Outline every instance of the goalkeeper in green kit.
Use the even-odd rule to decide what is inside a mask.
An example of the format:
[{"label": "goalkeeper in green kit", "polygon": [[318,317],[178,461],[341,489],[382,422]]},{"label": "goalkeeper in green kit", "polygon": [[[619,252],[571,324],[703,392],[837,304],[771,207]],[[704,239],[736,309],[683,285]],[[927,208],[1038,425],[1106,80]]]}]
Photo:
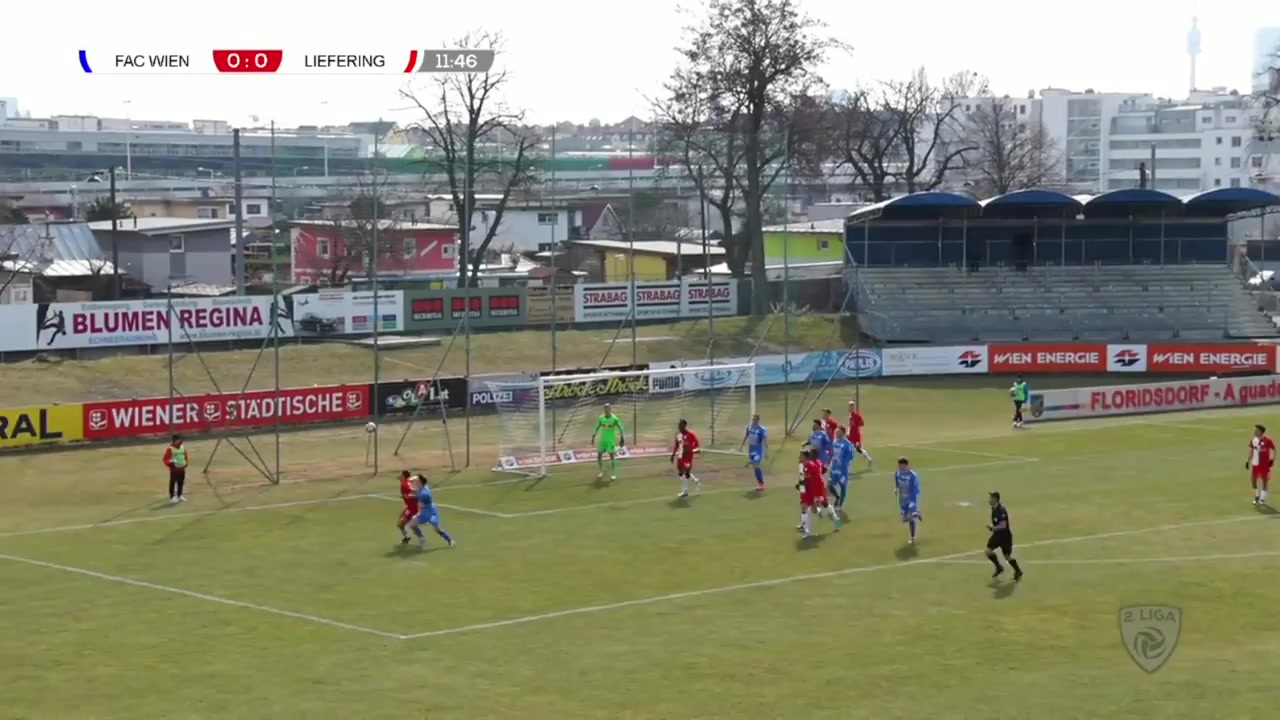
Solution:
[{"label": "goalkeeper in green kit", "polygon": [[592,438],[593,443],[599,435],[597,458],[598,472],[597,479],[604,478],[603,459],[606,454],[610,457],[611,480],[617,481],[617,452],[619,447],[625,447],[625,432],[620,418],[613,413],[611,404],[606,403],[603,408],[603,412],[599,417]]}]

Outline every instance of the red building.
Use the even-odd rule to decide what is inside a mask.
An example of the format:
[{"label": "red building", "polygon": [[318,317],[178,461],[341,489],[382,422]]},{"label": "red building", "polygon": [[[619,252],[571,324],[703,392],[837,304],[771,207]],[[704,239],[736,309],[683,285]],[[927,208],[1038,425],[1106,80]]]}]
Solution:
[{"label": "red building", "polygon": [[[291,235],[292,282],[328,286],[344,285],[348,280],[367,276],[370,262],[369,255],[375,246],[373,222],[366,220],[308,220],[294,222]],[[457,227],[444,224],[382,221],[377,228],[376,246],[378,250],[377,271],[381,274],[427,275],[436,273],[445,274],[457,272]]]}]

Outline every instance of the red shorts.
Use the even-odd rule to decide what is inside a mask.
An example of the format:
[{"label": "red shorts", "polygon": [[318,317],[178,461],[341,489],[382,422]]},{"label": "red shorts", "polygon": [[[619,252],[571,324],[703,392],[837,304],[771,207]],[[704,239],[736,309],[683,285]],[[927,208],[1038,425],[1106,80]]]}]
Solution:
[{"label": "red shorts", "polygon": [[860,450],[862,442],[860,436],[850,436],[849,440],[855,448]]},{"label": "red shorts", "polygon": [[677,458],[676,465],[677,473],[683,473],[691,470],[693,466],[693,459]]},{"label": "red shorts", "polygon": [[400,515],[399,522],[401,524],[406,524],[414,517],[418,514],[418,508],[415,506],[406,506]]},{"label": "red shorts", "polygon": [[812,493],[806,490],[801,493],[800,502],[802,507],[820,506],[827,503],[827,497],[825,491],[818,493]]},{"label": "red shorts", "polygon": [[1266,468],[1259,466],[1251,466],[1251,480],[1256,482],[1257,481],[1269,482],[1270,475],[1271,473],[1270,468]]}]

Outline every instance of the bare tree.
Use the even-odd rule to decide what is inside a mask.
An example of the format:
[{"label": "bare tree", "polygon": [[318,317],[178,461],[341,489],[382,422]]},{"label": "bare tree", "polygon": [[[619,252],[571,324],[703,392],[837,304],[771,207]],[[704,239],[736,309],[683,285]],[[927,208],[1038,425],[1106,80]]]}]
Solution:
[{"label": "bare tree", "polygon": [[[833,39],[819,35],[824,25],[801,10],[797,0],[706,0],[698,23],[686,29],[686,41],[680,52],[683,61],[674,73],[667,89],[672,96],[701,94],[703,107],[720,110],[727,123],[705,128],[737,136],[734,141],[742,144],[740,164],[735,167],[734,180],[743,204],[743,229],[753,279],[759,289],[767,285],[762,227],[766,197],[775,181],[792,166],[803,145],[796,133],[796,120],[815,106],[809,99],[823,84],[815,72],[830,50],[841,46]],[[754,292],[753,311],[760,315],[769,312],[768,293]]]},{"label": "bare tree", "polygon": [[[459,219],[459,288],[474,284],[488,249],[498,231],[512,192],[531,186],[536,179],[534,161],[540,142],[536,130],[526,124],[524,113],[507,107],[503,97],[509,78],[507,70],[491,70],[484,73],[446,74],[433,77],[425,90],[402,90],[403,96],[415,104],[423,114],[423,119],[411,128],[425,139],[425,172],[445,175],[455,217]],[[493,211],[493,219],[478,242],[474,242],[472,216],[476,211],[476,194],[481,187],[499,194],[498,202],[485,209]],[[501,57],[502,35],[477,30],[447,45],[457,48],[495,50]]]},{"label": "bare tree", "polygon": [[658,117],[659,152],[672,158],[683,173],[683,179],[692,180],[700,198],[719,216],[719,230],[726,253],[726,262],[733,277],[744,277],[748,258],[748,244],[735,230],[740,197],[738,175],[742,168],[745,143],[734,129],[741,124],[740,108],[723,102],[724,98],[713,94],[701,84],[700,78],[686,68],[678,68],[666,86],[667,96],[653,104]]},{"label": "bare tree", "polygon": [[964,125],[962,143],[973,148],[965,157],[965,174],[973,182],[975,194],[990,197],[1018,190],[1056,184],[1060,177],[1061,161],[1055,145],[1038,118],[1020,117],[1017,111],[1018,104],[1006,98],[980,99]]},{"label": "bare tree", "polygon": [[860,184],[878,201],[888,199],[896,185],[910,192],[929,191],[939,188],[952,172],[963,166],[965,155],[976,149],[963,134],[963,98],[986,94],[986,80],[973,72],[960,72],[947,77],[939,85],[931,82],[924,68],[919,68],[906,81],[885,81],[873,89],[860,91],[834,103],[833,113],[836,153],[842,165],[851,169]]},{"label": "bare tree", "polygon": [[124,219],[130,217],[131,212],[127,203],[118,200],[113,206],[109,196],[99,196],[85,209],[85,217],[87,222],[104,221],[115,219]]},{"label": "bare tree", "polygon": [[404,269],[405,265],[404,242],[407,236],[398,219],[386,217],[383,198],[387,180],[375,177],[359,179],[356,193],[352,196],[345,211],[332,218],[332,238],[328,239],[327,252],[321,252],[318,240],[310,246],[294,242],[294,253],[300,255],[311,253],[313,257],[299,258],[299,266],[318,268],[326,285],[341,286],[353,279],[372,276],[379,271]]},{"label": "bare tree", "polygon": [[0,225],[13,224],[27,224],[29,221],[26,214],[6,199],[0,197]]}]

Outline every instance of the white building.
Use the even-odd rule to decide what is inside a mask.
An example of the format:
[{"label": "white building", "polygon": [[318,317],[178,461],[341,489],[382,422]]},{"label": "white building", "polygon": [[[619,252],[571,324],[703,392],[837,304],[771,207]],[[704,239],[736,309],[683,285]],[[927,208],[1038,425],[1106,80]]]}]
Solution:
[{"label": "white building", "polygon": [[[570,228],[582,225],[581,211],[564,205],[510,200],[506,206],[490,248],[499,251],[539,251],[569,240]],[[473,237],[486,235],[496,219],[496,205],[501,195],[477,194],[472,223]],[[429,216],[433,222],[456,223],[456,213],[450,196],[432,194],[428,199]]]},{"label": "white building", "polygon": [[[1041,122],[1061,153],[1066,184],[1075,191],[1087,194],[1139,186],[1141,165],[1155,178],[1147,187],[1182,195],[1224,187],[1255,187],[1274,190],[1280,175],[1280,152],[1275,143],[1260,142],[1258,129],[1264,111],[1253,99],[1221,88],[1193,93],[1185,100],[1176,102],[1146,94],[1081,92],[1052,88],[1040,91],[1039,96],[1002,101],[1014,107],[1020,120]],[[983,97],[963,100],[966,113],[990,100]]]}]

